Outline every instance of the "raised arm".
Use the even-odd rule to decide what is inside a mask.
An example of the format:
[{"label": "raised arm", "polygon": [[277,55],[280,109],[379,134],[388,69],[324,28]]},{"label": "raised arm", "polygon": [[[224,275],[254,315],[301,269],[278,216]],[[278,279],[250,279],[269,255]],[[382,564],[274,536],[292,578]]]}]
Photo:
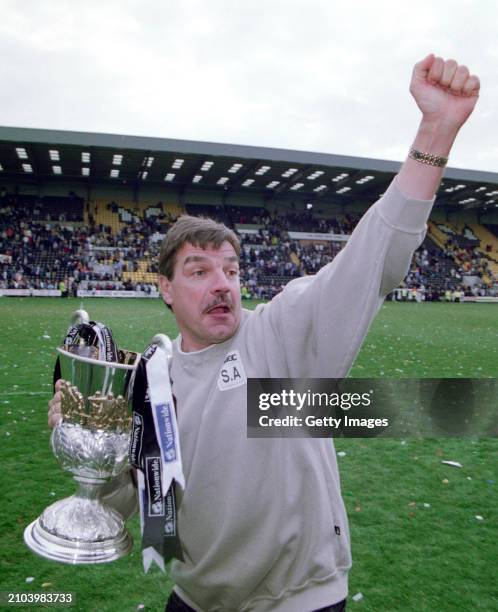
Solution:
[{"label": "raised arm", "polygon": [[[379,201],[370,208],[358,224],[344,249],[317,274],[292,281],[269,304],[257,307],[256,315],[246,327],[249,346],[254,346],[253,359],[259,376],[282,377],[342,377],[347,375],[372,321],[386,296],[406,275],[413,253],[425,237],[426,223],[442,174],[447,157],[457,133],[472,112],[479,94],[479,79],[452,60],[445,62],[431,54],[414,67],[410,90],[423,114],[419,130],[412,147],[419,154],[411,152],[396,178]],[[279,351],[274,350],[275,345],[281,346]],[[419,156],[420,162],[410,156]]]},{"label": "raised arm", "polygon": [[[479,96],[480,83],[478,76],[470,75],[467,66],[457,64],[454,59],[444,60],[431,54],[416,64],[413,70],[410,87],[410,91],[422,113],[422,119],[411,150],[447,159],[457,134],[472,112]],[[442,165],[440,166],[415,160],[409,154],[397,177],[397,186],[405,196],[417,199],[431,199],[437,191],[445,165],[443,160],[431,160]]]}]

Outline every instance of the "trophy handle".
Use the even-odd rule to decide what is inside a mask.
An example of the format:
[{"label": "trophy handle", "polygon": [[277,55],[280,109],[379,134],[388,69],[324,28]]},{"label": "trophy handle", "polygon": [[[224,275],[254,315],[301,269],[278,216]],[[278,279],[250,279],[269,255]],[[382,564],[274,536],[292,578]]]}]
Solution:
[{"label": "trophy handle", "polygon": [[83,309],[79,309],[75,311],[74,311],[71,316],[71,323],[72,325],[83,324],[87,324],[90,322],[90,318],[88,312]]},{"label": "trophy handle", "polygon": [[152,339],[152,343],[161,346],[165,351],[169,360],[172,358],[173,352],[172,342],[170,338],[165,334],[156,334]]}]

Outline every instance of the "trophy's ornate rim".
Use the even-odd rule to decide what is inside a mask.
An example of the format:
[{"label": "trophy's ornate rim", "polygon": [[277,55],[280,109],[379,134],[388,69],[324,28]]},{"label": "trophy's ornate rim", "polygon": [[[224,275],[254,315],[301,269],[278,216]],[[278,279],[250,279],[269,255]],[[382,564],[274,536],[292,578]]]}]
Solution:
[{"label": "trophy's ornate rim", "polygon": [[101,360],[94,359],[76,354],[71,352],[67,351],[61,347],[57,347],[56,350],[61,354],[73,359],[94,365],[103,365],[110,368],[110,367],[118,369],[129,370],[135,370],[141,358],[141,354],[134,351],[128,351],[136,354],[136,359],[134,364],[123,364],[116,362],[108,362]]}]

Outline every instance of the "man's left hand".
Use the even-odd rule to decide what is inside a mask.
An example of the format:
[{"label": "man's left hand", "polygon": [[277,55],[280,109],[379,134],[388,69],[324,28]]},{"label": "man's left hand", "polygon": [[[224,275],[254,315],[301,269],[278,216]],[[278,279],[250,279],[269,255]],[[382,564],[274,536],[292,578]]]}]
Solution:
[{"label": "man's left hand", "polygon": [[422,113],[425,121],[436,124],[443,124],[458,130],[465,122],[472,112],[479,96],[480,83],[478,77],[470,74],[466,66],[457,64],[454,59],[444,60],[431,54],[423,60],[417,63],[413,70],[410,91]]}]

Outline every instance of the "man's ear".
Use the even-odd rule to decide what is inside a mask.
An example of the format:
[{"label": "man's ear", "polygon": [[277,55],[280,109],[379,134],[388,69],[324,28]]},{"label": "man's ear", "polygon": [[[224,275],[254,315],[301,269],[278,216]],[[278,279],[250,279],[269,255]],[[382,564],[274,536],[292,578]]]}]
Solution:
[{"label": "man's ear", "polygon": [[159,285],[162,296],[164,301],[167,305],[172,306],[173,300],[171,293],[171,281],[167,277],[163,275],[159,275]]}]

